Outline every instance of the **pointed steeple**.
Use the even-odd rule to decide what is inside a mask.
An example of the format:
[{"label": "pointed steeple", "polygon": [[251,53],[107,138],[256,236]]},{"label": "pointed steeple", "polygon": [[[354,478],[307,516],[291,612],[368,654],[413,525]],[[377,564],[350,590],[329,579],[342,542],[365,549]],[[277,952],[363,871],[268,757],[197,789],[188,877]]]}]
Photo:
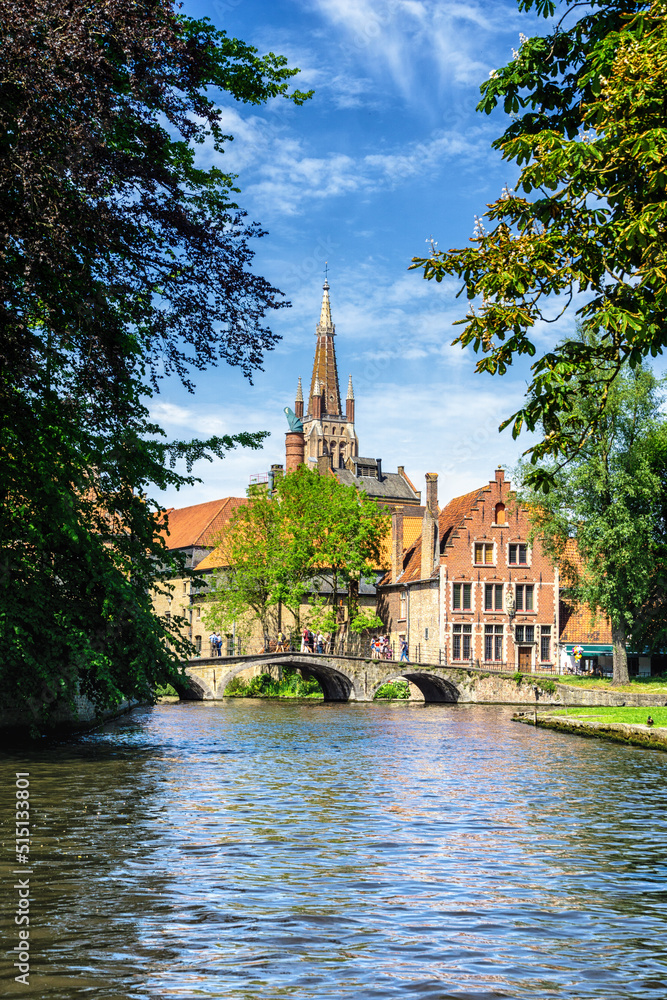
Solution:
[{"label": "pointed steeple", "polygon": [[318,334],[321,332],[329,332],[334,333],[335,329],[332,324],[329,292],[330,286],[326,278],[323,287],[323,295],[321,307],[320,318],[317,330]]},{"label": "pointed steeple", "polygon": [[[314,415],[313,396],[323,395],[321,413],[330,415],[341,416],[341,407],[339,385],[334,343],[335,327],[332,321],[329,294],[330,287],[326,277],[323,286],[323,295],[320,314],[320,320],[316,328],[317,339],[307,414]],[[315,389],[316,379],[320,390]]]},{"label": "pointed steeple", "polygon": [[298,377],[298,382],[297,391],[295,399],[295,413],[298,418],[303,418],[304,404],[301,377]]},{"label": "pointed steeple", "polygon": [[350,423],[354,424],[355,414],[355,408],[354,393],[351,374],[350,373],[348,384],[346,400],[346,420]]}]

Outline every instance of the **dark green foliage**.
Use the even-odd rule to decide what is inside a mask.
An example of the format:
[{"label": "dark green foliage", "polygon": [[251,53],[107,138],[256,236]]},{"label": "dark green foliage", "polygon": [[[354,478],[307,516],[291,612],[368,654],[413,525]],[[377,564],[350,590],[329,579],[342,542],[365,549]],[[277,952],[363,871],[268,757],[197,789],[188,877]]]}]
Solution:
[{"label": "dark green foliage", "polygon": [[250,238],[262,235],[232,203],[233,178],[198,165],[194,150],[205,140],[221,151],[224,142],[212,88],[223,87],[239,100],[256,103],[284,93],[293,73],[279,56],[258,57],[256,51],[202,23],[178,15],[169,0],[115,0],[102,4],[22,0],[4,5],[0,36],[3,96],[0,109],[0,675],[5,699],[47,723],[53,705],[82,691],[101,708],[125,698],[151,699],[155,685],[172,680],[188,647],[178,636],[178,622],[158,621],[151,612],[150,587],[182,571],[177,559],[168,555],[158,534],[163,513],[151,497],[152,490],[195,482],[174,472],[175,461],[219,457],[235,445],[258,446],[263,434],[166,444],[144,405],[164,374],[175,373],[191,388],[189,372],[224,360],[250,374],[276,339],[265,324],[266,313],[280,305],[279,292],[251,270]]}]

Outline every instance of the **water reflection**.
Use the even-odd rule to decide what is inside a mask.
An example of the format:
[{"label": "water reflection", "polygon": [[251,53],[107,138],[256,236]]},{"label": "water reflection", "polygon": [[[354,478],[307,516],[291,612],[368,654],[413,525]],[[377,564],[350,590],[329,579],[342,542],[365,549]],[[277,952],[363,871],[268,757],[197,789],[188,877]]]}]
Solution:
[{"label": "water reflection", "polygon": [[[661,998],[667,994],[665,951],[665,819],[667,756],[513,725],[506,709],[462,706],[313,705],[239,701],[220,704],[189,703],[136,713],[73,743],[3,758],[3,788],[12,788],[14,769],[30,769],[35,821],[33,833],[35,948],[31,995],[53,998],[232,998],[238,1000],[361,998]],[[4,982],[10,995],[25,989],[7,971]],[[3,821],[4,858],[8,857],[9,817]],[[12,886],[8,864],[2,885]]]}]

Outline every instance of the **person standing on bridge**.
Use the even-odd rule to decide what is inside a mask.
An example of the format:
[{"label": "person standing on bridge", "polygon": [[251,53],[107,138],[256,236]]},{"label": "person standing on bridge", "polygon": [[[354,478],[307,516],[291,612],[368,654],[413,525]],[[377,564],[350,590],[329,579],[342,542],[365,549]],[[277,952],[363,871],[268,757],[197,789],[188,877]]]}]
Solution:
[{"label": "person standing on bridge", "polygon": [[408,644],[406,639],[402,638],[400,642],[400,661],[408,662]]}]

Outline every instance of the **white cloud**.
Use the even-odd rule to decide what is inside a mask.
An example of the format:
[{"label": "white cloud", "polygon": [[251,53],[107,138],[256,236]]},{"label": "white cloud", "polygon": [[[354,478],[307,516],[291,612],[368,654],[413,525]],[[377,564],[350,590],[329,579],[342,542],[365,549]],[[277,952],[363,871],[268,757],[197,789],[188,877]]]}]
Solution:
[{"label": "white cloud", "polygon": [[238,146],[231,145],[224,157],[223,167],[234,172],[245,170],[244,199],[250,199],[264,216],[282,216],[302,213],[314,200],[321,201],[353,194],[370,194],[382,189],[393,189],[410,178],[427,176],[455,159],[460,169],[475,168],[489,148],[486,130],[480,127],[470,128],[467,135],[441,130],[436,131],[426,140],[402,144],[399,149],[356,155],[333,151],[314,156],[306,141],[257,116],[243,120],[234,109],[225,113],[225,126],[238,137]]},{"label": "white cloud", "polygon": [[430,80],[429,94],[446,86],[463,86],[480,83],[492,68],[484,51],[493,45],[498,32],[507,30],[519,17],[515,5],[497,2],[493,4],[446,2],[439,0],[316,0],[316,7],[326,22],[341,33],[343,39],[338,44],[351,64],[362,62],[367,73],[389,75],[395,87],[409,100],[424,100],[426,79]]}]

